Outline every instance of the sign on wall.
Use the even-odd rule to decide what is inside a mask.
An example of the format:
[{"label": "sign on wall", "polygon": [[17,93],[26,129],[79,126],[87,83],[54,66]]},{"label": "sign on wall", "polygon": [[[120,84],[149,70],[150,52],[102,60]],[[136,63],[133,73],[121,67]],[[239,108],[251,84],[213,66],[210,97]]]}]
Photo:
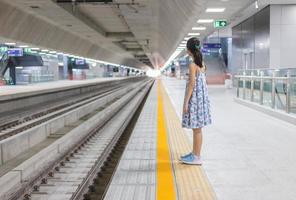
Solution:
[{"label": "sign on wall", "polygon": [[222,47],[221,43],[204,43],[203,46],[204,49],[218,49],[222,48]]},{"label": "sign on wall", "polygon": [[21,48],[11,48],[13,49],[8,49],[8,56],[12,56],[19,57],[23,56],[23,49]]},{"label": "sign on wall", "polygon": [[85,60],[83,59],[76,59],[75,62],[76,65],[85,65]]},{"label": "sign on wall", "polygon": [[226,20],[215,20],[214,25],[215,29],[216,28],[226,27],[228,25]]}]

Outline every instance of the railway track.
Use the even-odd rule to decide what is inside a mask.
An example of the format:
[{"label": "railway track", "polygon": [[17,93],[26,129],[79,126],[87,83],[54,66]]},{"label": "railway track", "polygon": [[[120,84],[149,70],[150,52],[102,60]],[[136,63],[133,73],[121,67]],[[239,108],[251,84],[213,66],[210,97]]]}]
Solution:
[{"label": "railway track", "polygon": [[89,188],[93,188],[94,179],[96,183],[100,174],[106,174],[106,165],[110,166],[112,162],[114,167],[114,153],[118,152],[118,148],[122,150],[123,146],[128,137],[128,131],[125,131],[134,114],[148,92],[152,84],[151,80],[143,83],[136,93],[131,95],[127,94],[122,97],[125,100],[120,104],[121,106],[117,112],[114,112],[113,116],[102,126],[97,127],[89,133],[87,137],[86,137],[66,153],[63,157],[56,161],[33,180],[28,182],[25,186],[12,197],[8,199],[19,200],[41,200],[52,199],[56,200],[79,199],[88,199]]},{"label": "railway track", "polygon": [[[0,116],[0,131],[10,128],[18,123],[22,123],[22,121],[27,121],[33,118],[48,112],[53,112],[57,110],[98,95],[106,90],[113,88],[119,87],[130,83],[137,82],[141,79],[137,78],[131,78],[118,81],[106,82],[95,84],[77,86],[73,88],[66,88],[55,91],[46,91],[45,93],[28,95],[23,97],[15,97],[14,99],[4,100],[0,100],[1,109]],[[12,103],[7,106],[7,102],[15,102],[17,101],[21,101],[21,107],[18,103],[15,107]],[[34,98],[38,99],[35,102]],[[5,110],[4,112],[1,110]]]},{"label": "railway track", "polygon": [[84,105],[95,101],[105,96],[121,89],[125,87],[130,84],[135,83],[132,81],[119,86],[117,85],[108,87],[103,89],[98,92],[97,91],[87,95],[74,101],[51,107],[48,109],[33,113],[33,114],[15,119],[16,120],[10,121],[5,123],[0,126],[0,141],[22,132],[47,121],[63,114],[71,111],[80,107]]}]

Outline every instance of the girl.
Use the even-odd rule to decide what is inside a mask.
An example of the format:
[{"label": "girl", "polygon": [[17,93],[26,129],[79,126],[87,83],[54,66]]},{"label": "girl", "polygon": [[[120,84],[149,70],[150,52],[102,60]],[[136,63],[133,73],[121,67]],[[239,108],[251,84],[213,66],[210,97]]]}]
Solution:
[{"label": "girl", "polygon": [[186,90],[183,108],[182,127],[189,128],[193,130],[193,148],[192,152],[188,153],[187,155],[181,156],[181,161],[186,164],[201,165],[202,161],[200,155],[202,143],[202,127],[211,124],[210,105],[208,97],[208,89],[207,89],[205,72],[206,68],[203,62],[203,58],[200,49],[200,41],[196,38],[190,38],[187,43],[187,52],[191,57],[193,61],[189,66],[189,80],[186,85]]}]

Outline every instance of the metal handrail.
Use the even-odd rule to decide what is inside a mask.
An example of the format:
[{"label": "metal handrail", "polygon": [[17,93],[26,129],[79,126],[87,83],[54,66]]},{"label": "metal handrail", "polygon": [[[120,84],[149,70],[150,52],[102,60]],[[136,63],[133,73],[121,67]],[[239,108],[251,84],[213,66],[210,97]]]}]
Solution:
[{"label": "metal handrail", "polygon": [[[272,72],[272,76],[265,76],[261,70],[260,75],[255,75],[251,70],[251,75],[246,75],[246,71],[243,71],[243,75],[236,75],[234,76],[237,81],[238,81],[237,88],[237,96],[239,99],[240,95],[240,89],[242,88],[243,90],[242,98],[246,100],[246,90],[247,88],[246,81],[250,82],[251,98],[250,98],[253,103],[254,101],[254,81],[260,81],[260,104],[263,105],[263,90],[264,80],[270,80],[271,82],[271,106],[274,110],[275,109],[276,101],[276,95],[283,108],[284,107],[285,107],[285,111],[288,113],[292,112],[291,111],[291,87],[292,83],[296,82],[296,78],[295,76],[291,76],[290,72],[291,71],[287,69],[283,69],[287,71],[286,72],[285,76],[276,76],[276,72],[278,72],[278,70],[273,70]],[[280,93],[278,91],[276,87],[276,82],[278,81],[284,81],[284,93],[286,97],[286,105],[284,106],[282,101],[280,97]],[[240,86],[240,82],[241,80],[243,85],[241,88]]]},{"label": "metal handrail", "polygon": [[296,81],[296,77],[288,77],[290,78],[286,77],[278,77],[262,76],[256,76],[240,75],[236,75],[233,77],[237,78],[241,78],[252,79],[273,79],[284,80],[291,79],[289,80],[293,80],[295,79]]}]

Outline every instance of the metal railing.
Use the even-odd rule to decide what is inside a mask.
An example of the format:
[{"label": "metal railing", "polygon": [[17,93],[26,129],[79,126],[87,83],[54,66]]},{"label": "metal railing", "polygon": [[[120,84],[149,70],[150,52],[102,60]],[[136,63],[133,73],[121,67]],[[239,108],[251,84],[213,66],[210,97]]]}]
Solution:
[{"label": "metal railing", "polygon": [[296,69],[290,68],[292,69],[270,69],[250,70],[246,70],[240,71],[235,77],[237,89],[237,97],[246,100],[270,107],[270,108],[275,109],[283,110],[288,113],[292,113],[296,114]]}]

